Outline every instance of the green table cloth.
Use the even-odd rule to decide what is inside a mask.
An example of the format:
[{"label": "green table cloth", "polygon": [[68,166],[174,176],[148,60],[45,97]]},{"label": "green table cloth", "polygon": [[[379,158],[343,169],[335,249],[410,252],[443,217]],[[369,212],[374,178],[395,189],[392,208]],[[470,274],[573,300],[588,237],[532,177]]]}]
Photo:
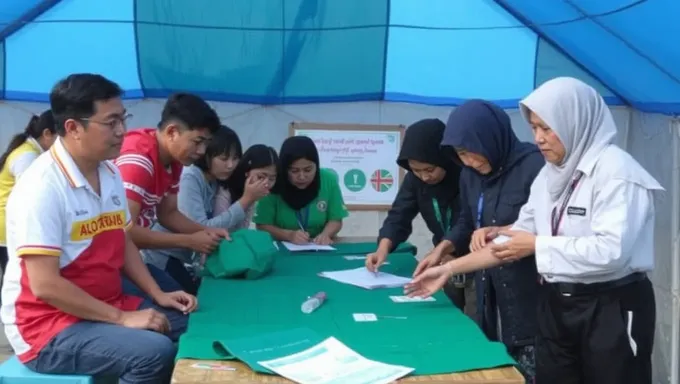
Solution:
[{"label": "green table cloth", "polygon": [[[348,260],[341,255],[324,253],[304,254],[281,252],[270,274],[258,280],[223,280],[204,278],[198,294],[199,309],[190,315],[188,331],[180,339],[177,359],[187,358],[209,360],[238,358],[256,371],[269,372],[256,362],[284,356],[304,350],[331,336],[337,339],[366,358],[386,363],[414,367],[416,375],[440,374],[490,368],[515,364],[501,343],[489,342],[473,321],[452,305],[444,293],[435,294],[435,302],[395,303],[389,297],[403,295],[403,288],[395,288],[368,290],[317,276],[319,272],[357,268],[364,265],[364,260]],[[411,276],[416,264],[413,254],[397,253],[390,256],[388,265],[384,265],[380,270],[402,276]],[[327,301],[312,314],[303,314],[300,306],[306,299],[320,291],[327,292]],[[352,315],[356,313],[372,313],[379,318],[373,322],[357,322]]]}]

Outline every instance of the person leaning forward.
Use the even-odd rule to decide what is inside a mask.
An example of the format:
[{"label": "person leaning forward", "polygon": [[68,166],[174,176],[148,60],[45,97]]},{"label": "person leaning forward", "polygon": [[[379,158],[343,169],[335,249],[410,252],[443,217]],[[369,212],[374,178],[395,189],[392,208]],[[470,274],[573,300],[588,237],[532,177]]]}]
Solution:
[{"label": "person leaning forward", "polygon": [[[7,337],[19,360],[30,369],[42,373],[120,377],[120,383],[160,383],[169,381],[177,348],[172,344],[187,328],[187,314],[197,307],[196,297],[181,291],[163,292],[151,276],[126,230],[132,223],[120,173],[110,161],[119,154],[125,130],[125,120],[128,116],[120,98],[122,91],[118,85],[99,75],[74,74],[57,83],[49,96],[59,137],[50,150],[36,159],[17,182],[7,204],[7,244],[9,259],[2,292],[2,319]],[[138,286],[142,292],[141,296],[124,295],[122,279],[123,275]]]}]

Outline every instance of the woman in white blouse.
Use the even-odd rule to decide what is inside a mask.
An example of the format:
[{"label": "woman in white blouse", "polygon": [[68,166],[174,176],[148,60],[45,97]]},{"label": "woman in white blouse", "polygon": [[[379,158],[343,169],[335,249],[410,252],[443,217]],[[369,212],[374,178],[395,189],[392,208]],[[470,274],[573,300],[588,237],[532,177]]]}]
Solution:
[{"label": "woman in white blouse", "polygon": [[469,255],[427,270],[415,278],[405,289],[410,296],[427,296],[438,290],[450,276],[487,268],[535,254],[538,272],[542,276],[541,295],[538,306],[538,331],[536,347],[536,384],[647,384],[652,382],[651,359],[655,326],[655,300],[652,286],[646,274],[654,268],[654,209],[653,192],[664,188],[627,153],[615,145],[616,127],[611,113],[601,96],[591,87],[574,78],[556,78],[542,85],[519,104],[522,114],[532,127],[535,140],[547,162],[532,184],[530,197],[512,228],[502,233],[486,247]]}]

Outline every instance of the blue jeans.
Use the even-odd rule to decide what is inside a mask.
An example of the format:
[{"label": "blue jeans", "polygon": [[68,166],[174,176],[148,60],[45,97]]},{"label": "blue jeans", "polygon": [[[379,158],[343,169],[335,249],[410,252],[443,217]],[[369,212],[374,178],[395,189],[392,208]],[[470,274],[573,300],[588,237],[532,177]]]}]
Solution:
[{"label": "blue jeans", "polygon": [[[120,383],[131,383],[140,384],[169,382],[172,372],[177,351],[174,342],[186,331],[188,316],[172,309],[162,308],[156,305],[133,284],[124,277],[123,292],[145,298],[138,309],[153,308],[167,316],[172,329],[167,335],[147,330],[134,329],[106,323],[87,321],[81,321],[64,329],[45,346],[35,359],[25,365],[35,372],[54,374],[83,374],[99,377],[118,377]],[[179,285],[161,270],[153,271],[149,269],[163,291],[175,291]]]}]

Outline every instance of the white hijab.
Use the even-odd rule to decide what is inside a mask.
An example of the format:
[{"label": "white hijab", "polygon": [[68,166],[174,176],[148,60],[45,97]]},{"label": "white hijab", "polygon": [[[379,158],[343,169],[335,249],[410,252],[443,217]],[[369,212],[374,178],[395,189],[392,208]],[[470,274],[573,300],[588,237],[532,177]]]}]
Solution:
[{"label": "white hijab", "polygon": [[544,170],[547,174],[548,188],[552,200],[557,201],[574,177],[579,163],[586,164],[592,161],[608,146],[614,142],[617,133],[617,129],[611,113],[604,100],[596,90],[579,80],[568,77],[559,77],[546,82],[539,87],[520,102],[520,111],[528,122],[531,110],[544,121],[557,135],[565,148],[565,157],[560,165],[546,163]]}]

